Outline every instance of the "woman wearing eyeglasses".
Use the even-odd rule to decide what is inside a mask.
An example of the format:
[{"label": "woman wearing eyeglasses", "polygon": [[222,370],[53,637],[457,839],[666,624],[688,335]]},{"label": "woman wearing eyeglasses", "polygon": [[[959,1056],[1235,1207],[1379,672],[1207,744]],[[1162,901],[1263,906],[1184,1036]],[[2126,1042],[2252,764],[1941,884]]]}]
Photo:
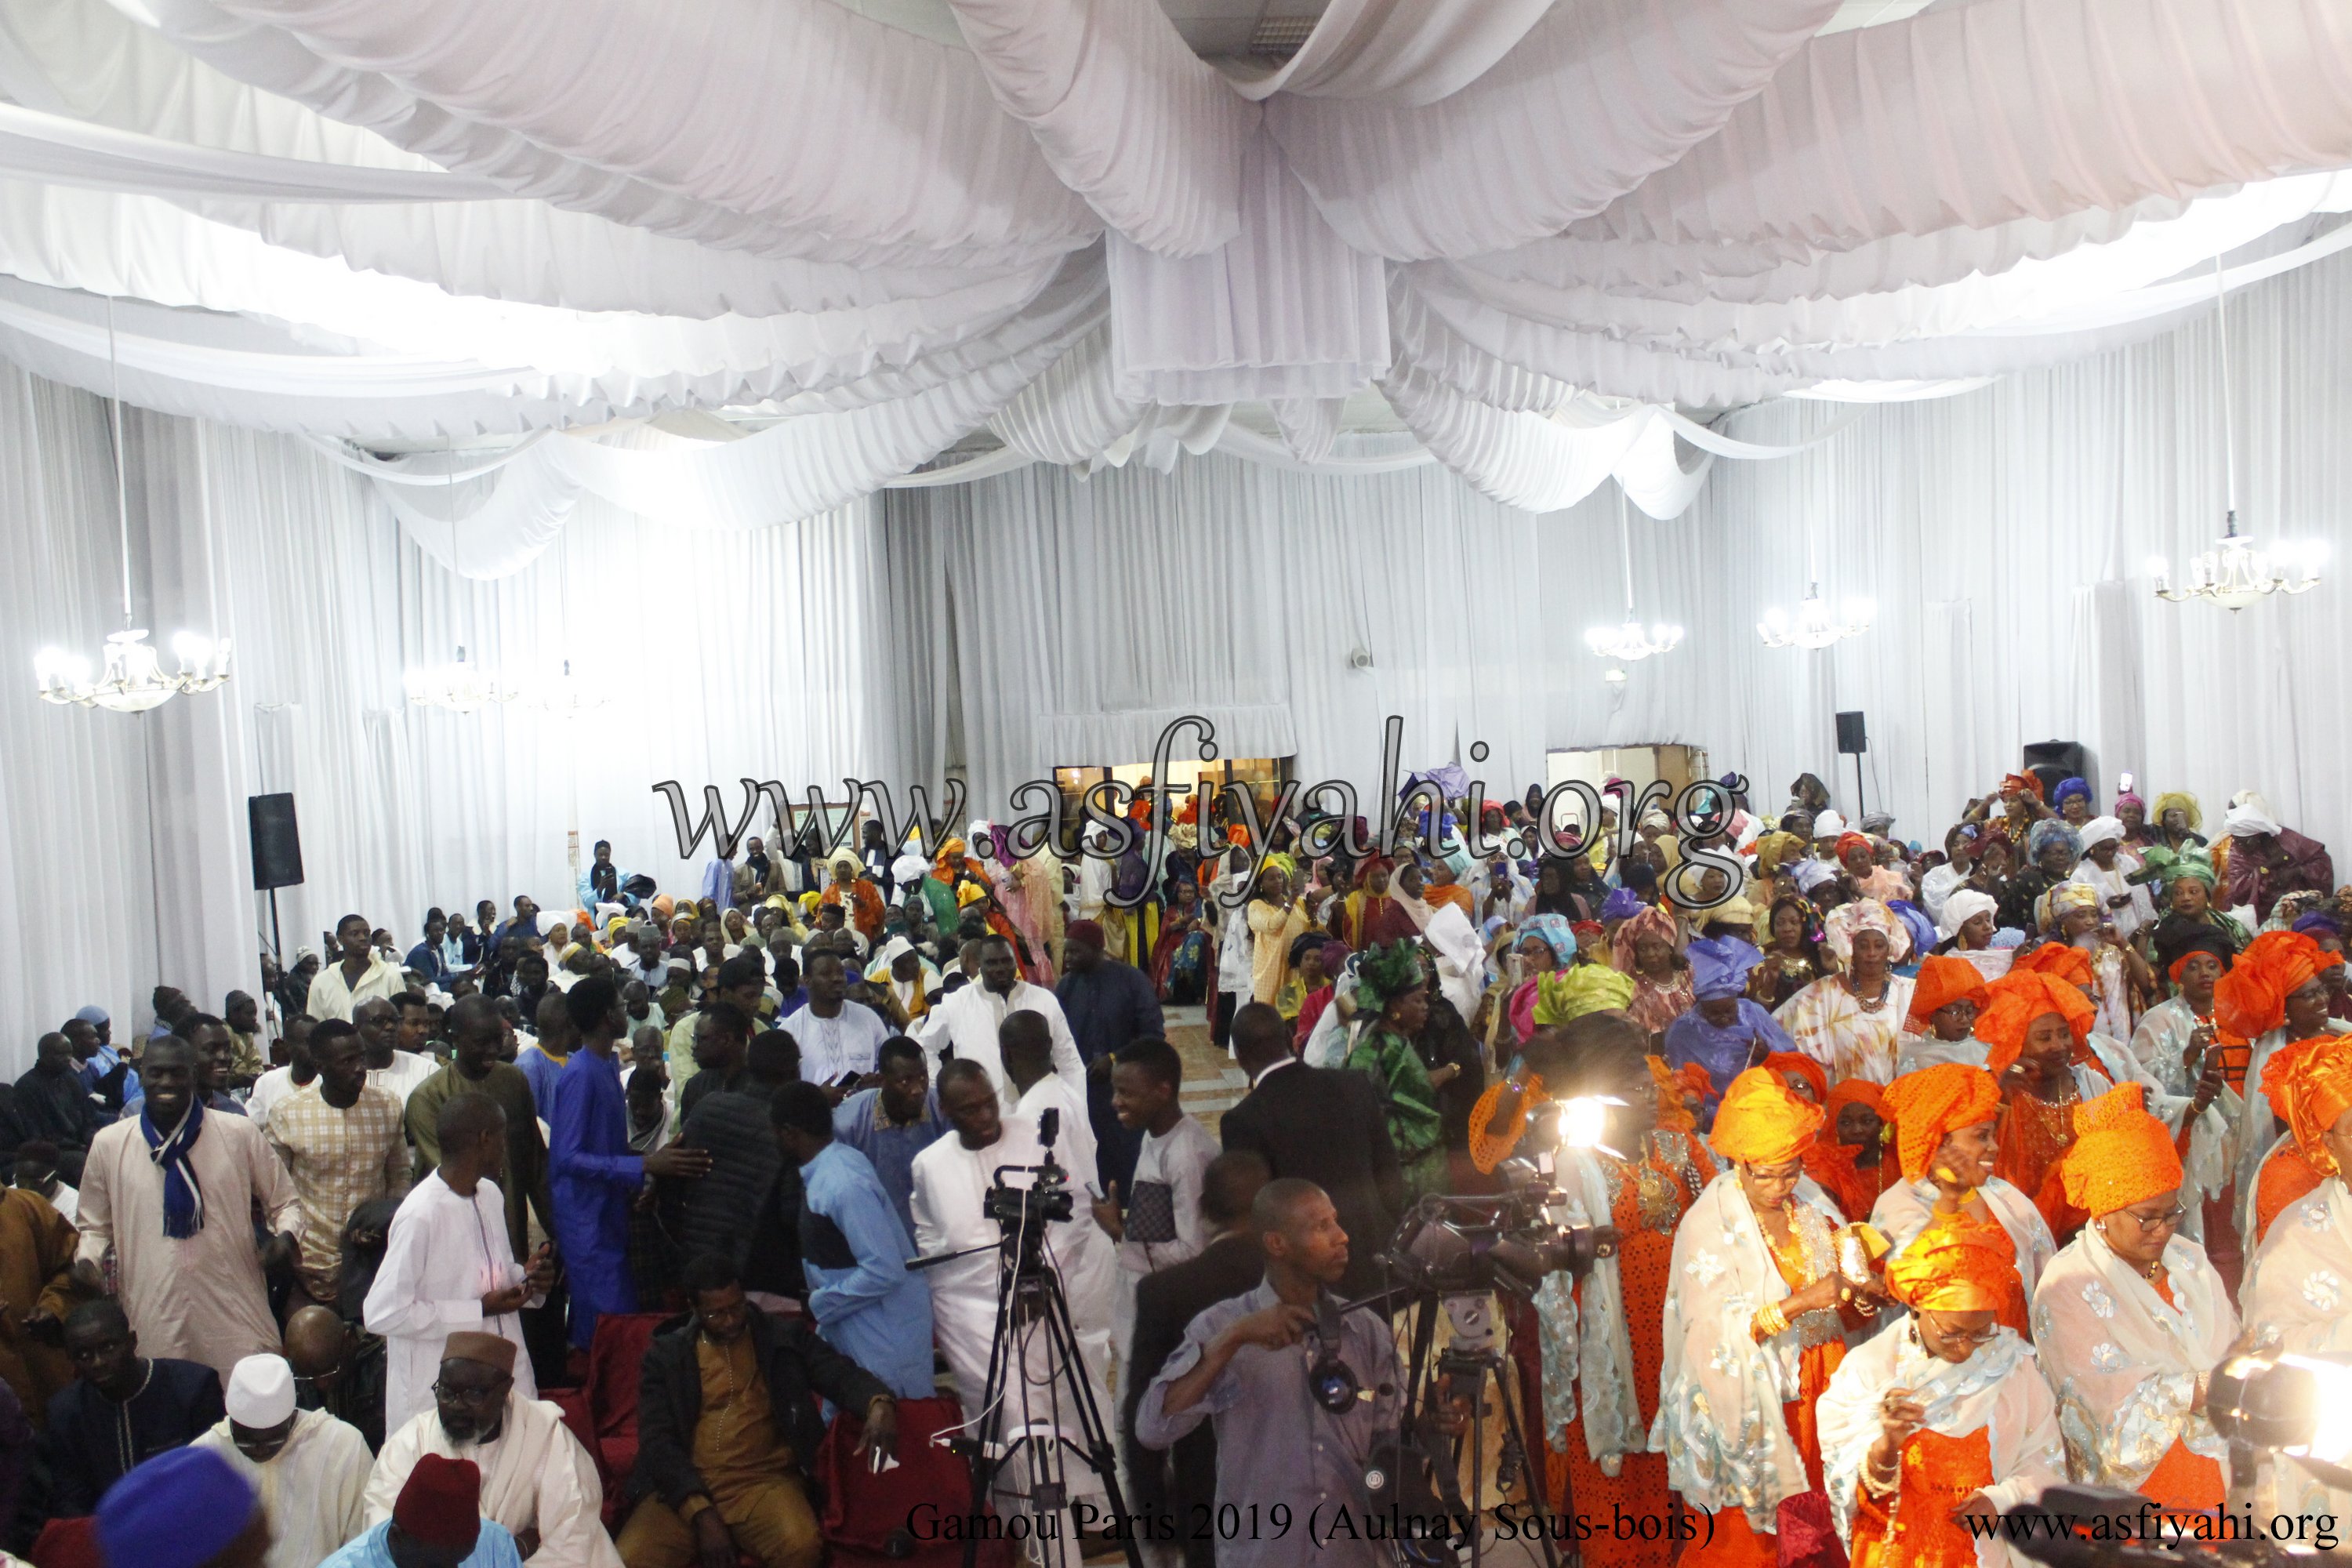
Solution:
[{"label": "woman wearing eyeglasses", "polygon": [[2238,1319],[2227,1288],[2199,1244],[2180,1235],[2183,1172],[2172,1132],[2142,1108],[2142,1087],[2133,1083],[2083,1103],[2074,1111],[2077,1137],[2061,1169],[2070,1201],[2093,1217],[2045,1270],[2034,1297],[2035,1343],[2043,1366],[2056,1384],[2071,1473],[2082,1484],[2138,1491],[2171,1512],[2217,1508],[2224,1502],[2226,1447],[2203,1415],[2206,1380],[2238,1332]]},{"label": "woman wearing eyeglasses", "polygon": [[1797,1195],[1804,1158],[1824,1122],[1821,1107],[1791,1092],[1779,1074],[1760,1067],[1742,1072],[1729,1085],[1716,1116],[1711,1140],[1716,1156],[1734,1168],[1706,1185],[1675,1228],[1664,1310],[1660,1406],[1650,1444],[1667,1455],[1667,1481],[1690,1509],[1712,1515],[1679,1559],[1679,1568],[1769,1568],[1780,1559],[1783,1532],[1794,1546],[1828,1526],[1814,1409],[1845,1351],[1848,1333],[1867,1324],[1876,1309],[1840,1277],[1835,1257],[1834,1215]]},{"label": "woman wearing eyeglasses", "polygon": [[1853,1568],[2005,1568],[2011,1555],[1997,1533],[1980,1540],[1968,1521],[1987,1520],[2065,1479],[2065,1454],[2055,1400],[2030,1347],[1998,1318],[2012,1268],[2010,1243],[1998,1225],[1962,1215],[1942,1215],[1905,1251],[1886,1263],[1887,1293],[1910,1310],[1910,1319],[1857,1347],[1842,1363],[1818,1405],[1822,1447],[1833,1518],[1850,1546]]}]

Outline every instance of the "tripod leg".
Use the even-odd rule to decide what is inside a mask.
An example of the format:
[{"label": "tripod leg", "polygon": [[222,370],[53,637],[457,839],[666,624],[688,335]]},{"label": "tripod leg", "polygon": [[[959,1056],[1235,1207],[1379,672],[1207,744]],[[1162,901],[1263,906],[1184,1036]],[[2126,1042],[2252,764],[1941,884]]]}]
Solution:
[{"label": "tripod leg", "polygon": [[1058,1275],[1049,1273],[1045,1279],[1050,1306],[1047,1322],[1061,1364],[1070,1370],[1075,1405],[1087,1446],[1081,1456],[1102,1480],[1111,1513],[1118,1521],[1129,1568],[1143,1568],[1142,1558],[1118,1480],[1116,1448],[1106,1422],[1093,1397],[1091,1373],[1085,1361]]},{"label": "tripod leg", "polygon": [[[1532,1521],[1537,1524],[1542,1554],[1548,1568],[1559,1568],[1559,1554],[1551,1532],[1546,1526],[1551,1515],[1544,1492],[1545,1476],[1541,1447],[1530,1447],[1519,1411],[1519,1399],[1515,1385],[1517,1371],[1516,1364],[1496,1357],[1487,1367],[1493,1374],[1506,1425],[1507,1439],[1522,1454]],[[1573,1519],[1572,1500],[1563,1517]]]},{"label": "tripod leg", "polygon": [[998,1415],[1003,1391],[1011,1298],[1001,1285],[992,1332],[990,1362],[976,1411],[967,1413],[967,1420],[974,1424],[968,1429],[971,1496],[962,1568],[976,1568],[979,1537],[979,1526],[1002,1459],[992,1462],[990,1451],[1001,1418]]}]

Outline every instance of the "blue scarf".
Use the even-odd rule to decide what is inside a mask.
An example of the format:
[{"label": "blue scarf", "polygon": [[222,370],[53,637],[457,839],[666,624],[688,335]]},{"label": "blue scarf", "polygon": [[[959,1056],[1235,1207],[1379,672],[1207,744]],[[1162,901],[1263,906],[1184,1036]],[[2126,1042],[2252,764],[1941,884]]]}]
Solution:
[{"label": "blue scarf", "polygon": [[168,1237],[185,1240],[195,1236],[205,1225],[205,1200],[193,1166],[192,1152],[203,1130],[205,1109],[201,1098],[192,1098],[185,1116],[168,1136],[159,1132],[149,1112],[142,1106],[139,1125],[148,1145],[151,1161],[163,1171],[163,1233]]}]

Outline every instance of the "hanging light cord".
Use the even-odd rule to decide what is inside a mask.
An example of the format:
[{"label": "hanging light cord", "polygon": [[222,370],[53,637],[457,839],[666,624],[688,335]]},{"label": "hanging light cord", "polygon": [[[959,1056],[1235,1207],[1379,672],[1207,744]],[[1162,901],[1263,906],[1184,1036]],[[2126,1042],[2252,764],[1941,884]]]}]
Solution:
[{"label": "hanging light cord", "polygon": [[1630,522],[1625,492],[1621,482],[1620,489],[1620,508],[1621,554],[1627,621],[1632,622],[1634,618],[1634,605],[1630,545]]},{"label": "hanging light cord", "polygon": [[121,558],[124,627],[130,629],[133,617],[131,552],[127,504],[127,473],[121,412],[119,367],[114,315],[114,297],[106,297],[106,318],[110,373],[110,407],[118,503],[119,535]]},{"label": "hanging light cord", "polygon": [[2231,391],[2230,342],[2227,323],[2225,276],[2220,253],[2213,258],[2216,294],[2221,394],[2225,446],[2225,496],[2228,533],[2233,538],[2237,532],[2233,421],[2233,398]]}]

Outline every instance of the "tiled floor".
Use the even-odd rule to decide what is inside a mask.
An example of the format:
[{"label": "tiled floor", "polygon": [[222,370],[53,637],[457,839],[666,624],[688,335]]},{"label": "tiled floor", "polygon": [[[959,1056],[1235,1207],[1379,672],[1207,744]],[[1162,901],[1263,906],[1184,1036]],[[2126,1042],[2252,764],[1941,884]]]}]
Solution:
[{"label": "tiled floor", "polygon": [[1181,1094],[1183,1109],[1202,1122],[1213,1135],[1218,1133],[1222,1111],[1236,1103],[1247,1090],[1247,1079],[1225,1051],[1212,1045],[1204,1009],[1193,1006],[1164,1008],[1166,1036],[1182,1058],[1184,1079]]}]

